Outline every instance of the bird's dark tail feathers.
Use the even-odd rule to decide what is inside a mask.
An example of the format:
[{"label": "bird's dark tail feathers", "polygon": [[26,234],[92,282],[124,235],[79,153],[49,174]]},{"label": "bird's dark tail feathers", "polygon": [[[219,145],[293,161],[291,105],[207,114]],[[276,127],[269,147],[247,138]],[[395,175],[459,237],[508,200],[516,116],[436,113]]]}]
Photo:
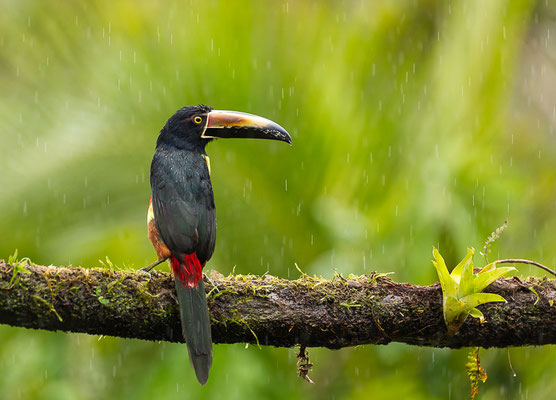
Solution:
[{"label": "bird's dark tail feathers", "polygon": [[203,279],[199,280],[197,286],[193,287],[186,286],[175,273],[175,283],[180,310],[180,314],[183,334],[187,344],[190,361],[194,369],[199,382],[202,386],[208,381],[209,373],[212,363],[212,343],[210,321]]}]

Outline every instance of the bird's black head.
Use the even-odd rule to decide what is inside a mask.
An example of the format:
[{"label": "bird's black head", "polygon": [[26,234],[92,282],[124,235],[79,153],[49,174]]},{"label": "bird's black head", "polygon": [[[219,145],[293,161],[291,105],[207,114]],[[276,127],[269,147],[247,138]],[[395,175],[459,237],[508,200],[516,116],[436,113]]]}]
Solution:
[{"label": "bird's black head", "polygon": [[255,138],[285,141],[291,145],[292,141],[287,131],[279,125],[265,118],[245,113],[230,111],[214,110],[210,107],[205,105],[183,107],[170,117],[161,131],[157,143],[157,148],[170,146],[178,149],[193,151],[197,150],[204,151],[206,144],[215,138]]},{"label": "bird's black head", "polygon": [[201,137],[207,125],[208,114],[213,110],[210,106],[203,105],[197,106],[187,106],[180,109],[173,115],[169,118],[160,133],[157,143],[157,147],[162,146],[172,146],[177,148],[186,150],[203,149],[208,142]]}]

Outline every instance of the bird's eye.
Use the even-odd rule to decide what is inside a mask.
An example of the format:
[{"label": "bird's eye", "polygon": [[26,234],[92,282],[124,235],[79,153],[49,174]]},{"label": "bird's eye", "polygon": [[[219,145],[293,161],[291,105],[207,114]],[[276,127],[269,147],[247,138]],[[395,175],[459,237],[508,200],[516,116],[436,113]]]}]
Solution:
[{"label": "bird's eye", "polygon": [[195,118],[194,116],[194,121],[196,124],[200,124],[202,122],[202,118],[200,116],[196,116]]}]

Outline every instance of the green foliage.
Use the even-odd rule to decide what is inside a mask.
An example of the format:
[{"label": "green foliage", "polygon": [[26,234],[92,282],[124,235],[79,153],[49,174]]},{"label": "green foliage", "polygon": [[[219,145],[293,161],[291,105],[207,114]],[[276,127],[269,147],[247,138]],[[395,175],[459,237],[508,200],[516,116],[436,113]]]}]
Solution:
[{"label": "green foliage", "polygon": [[434,259],[433,264],[436,269],[442,287],[443,301],[443,312],[444,318],[449,334],[455,334],[463,324],[469,315],[475,318],[479,318],[482,323],[485,319],[481,311],[475,307],[490,302],[505,302],[505,299],[499,295],[488,293],[481,293],[483,289],[499,278],[516,269],[513,267],[502,267],[496,268],[493,262],[488,264],[475,275],[473,261],[474,249],[468,249],[466,255],[458,265],[449,273],[444,260],[437,249],[433,247],[433,253]]},{"label": "green foliage", "polygon": [[17,258],[18,250],[16,249],[13,255],[8,256],[8,264],[13,265],[13,274],[11,279],[9,283],[9,288],[15,283],[17,278],[20,273],[27,273],[31,272],[24,267],[31,263],[31,260],[27,257],[20,260]]}]

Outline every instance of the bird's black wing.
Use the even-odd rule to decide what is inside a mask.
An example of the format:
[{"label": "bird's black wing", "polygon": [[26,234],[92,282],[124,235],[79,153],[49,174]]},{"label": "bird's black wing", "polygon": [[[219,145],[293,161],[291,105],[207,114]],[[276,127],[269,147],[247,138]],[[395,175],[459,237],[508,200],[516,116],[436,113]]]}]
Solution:
[{"label": "bird's black wing", "polygon": [[200,154],[174,151],[157,151],[153,159],[151,170],[151,185],[153,200],[153,208],[156,226],[166,246],[174,253],[181,255],[195,252],[202,265],[210,258],[214,249],[216,224],[214,201],[207,165]]}]

